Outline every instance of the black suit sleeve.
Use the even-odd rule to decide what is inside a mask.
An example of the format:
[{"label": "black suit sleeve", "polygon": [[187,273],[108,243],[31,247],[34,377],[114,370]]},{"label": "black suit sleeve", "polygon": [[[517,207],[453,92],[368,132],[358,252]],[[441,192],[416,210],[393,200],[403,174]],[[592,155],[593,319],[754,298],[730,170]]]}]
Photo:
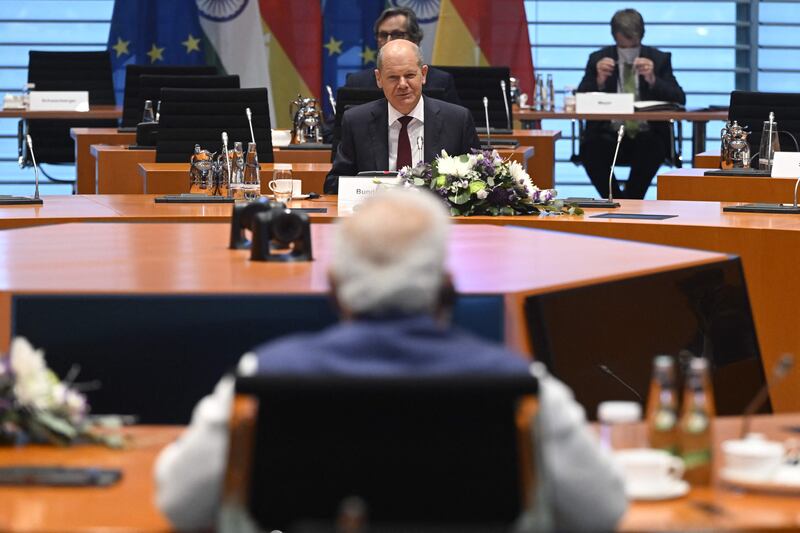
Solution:
[{"label": "black suit sleeve", "polygon": [[349,110],[344,115],[342,119],[341,134],[341,139],[338,145],[332,168],[326,177],[323,190],[325,194],[338,194],[338,186],[339,176],[352,176],[357,174],[358,170],[356,162],[355,145],[352,127],[349,120],[350,116]]},{"label": "black suit sleeve", "polygon": [[464,127],[462,133],[462,145],[465,149],[460,153],[470,153],[472,149],[481,149],[481,144],[475,128],[472,115],[468,110],[464,109],[465,113],[465,118]]},{"label": "black suit sleeve", "polygon": [[652,86],[641,80],[647,88],[643,95],[647,100],[660,100],[678,103],[683,105],[686,101],[685,93],[678,83],[673,73],[671,62],[671,54],[662,52],[659,57],[653,60],[656,79]]},{"label": "black suit sleeve", "polygon": [[598,53],[593,53],[589,56],[584,75],[577,89],[578,92],[595,92],[603,90],[597,85],[597,70],[596,65],[602,56]]}]

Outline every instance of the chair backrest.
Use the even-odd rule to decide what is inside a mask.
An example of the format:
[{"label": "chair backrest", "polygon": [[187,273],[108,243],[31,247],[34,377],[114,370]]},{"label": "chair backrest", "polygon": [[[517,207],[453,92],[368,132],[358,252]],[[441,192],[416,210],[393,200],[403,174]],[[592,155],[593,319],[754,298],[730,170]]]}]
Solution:
[{"label": "chair backrest", "polygon": [[471,111],[476,127],[485,129],[485,112],[483,104],[483,96],[488,98],[489,122],[491,128],[508,128],[508,123],[500,80],[505,80],[511,123],[513,128],[513,115],[511,107],[510,90],[510,69],[506,67],[473,67],[451,66],[437,66],[438,69],[448,72],[453,76],[457,92],[463,106]]},{"label": "chair backrest", "polygon": [[[49,52],[29,50],[28,81],[35,84],[35,90],[46,91],[88,91],[90,105],[111,105],[115,103],[109,51],[83,52]],[[70,163],[75,161],[74,143],[70,137],[69,130],[74,127],[115,127],[117,120],[79,120],[30,120],[26,122],[27,132],[36,142],[36,158],[38,163]],[[23,149],[21,153],[28,162],[31,156]]]},{"label": "chair backrest", "polygon": [[241,141],[246,150],[251,137],[245,110],[249,107],[252,113],[253,129],[258,148],[259,163],[270,163],[274,162],[271,138],[271,127],[269,113],[268,93],[266,88],[228,89],[192,89],[162,88],[161,93],[161,110],[156,147],[156,162],[188,162],[196,143],[212,152],[217,152],[221,147],[221,132],[227,132],[231,149],[235,141]]},{"label": "chair backrest", "polygon": [[161,99],[161,90],[164,88],[184,88],[207,89],[213,88],[234,89],[240,88],[240,80],[238,75],[228,75],[220,76],[216,75],[198,76],[191,75],[187,76],[142,75],[139,82],[139,92],[142,103],[147,100],[151,100],[154,104]]},{"label": "chair backrest", "polygon": [[[739,415],[766,381],[740,258],[732,257],[712,264],[677,269],[526,297],[525,309],[532,346],[537,359],[545,363],[553,374],[569,386],[590,417],[595,417],[598,403],[607,400],[638,400],[632,392],[601,369],[602,364],[639,393],[646,403],[654,356],[661,354],[672,355],[684,363],[692,356],[704,356],[710,360],[717,415]],[[600,317],[613,317],[610,322]]]},{"label": "chair backrest", "polygon": [[[359,105],[383,98],[384,94],[381,89],[354,87],[348,87],[344,86],[337,89],[336,111],[331,145],[331,161],[335,156],[338,145],[341,139],[341,129],[342,119],[345,111],[351,107]],[[444,89],[440,88],[423,88],[423,92],[424,96],[436,99],[444,100]]]},{"label": "chair backrest", "polygon": [[113,105],[115,101],[111,69],[110,55],[108,51],[84,52],[49,52],[29,50],[28,81],[35,84],[35,90],[54,91],[89,91],[89,105]]},{"label": "chair backrest", "polygon": [[139,93],[139,80],[142,75],[180,76],[197,76],[214,75],[218,73],[216,66],[187,66],[165,65],[127,65],[126,70],[121,127],[135,127],[142,119],[144,100]]},{"label": "chair backrest", "polygon": [[454,530],[484,531],[510,526],[522,509],[522,470],[519,463],[520,441],[515,418],[520,399],[536,394],[539,383],[531,375],[505,376],[456,375],[428,377],[366,378],[287,376],[260,376],[237,379],[237,394],[255,395],[259,405],[249,484],[249,511],[264,530],[284,529],[311,523],[333,525],[341,502],[352,495],[364,501],[370,526],[391,525],[401,530],[425,530],[425,526],[450,527]]},{"label": "chair backrest", "polygon": [[798,151],[794,138],[800,143],[800,93],[777,93],[733,91],[730,99],[728,120],[735,120],[741,125],[749,127],[750,134],[748,138],[753,156],[759,150],[763,126],[763,122],[768,120],[770,111],[775,112],[775,120],[778,124],[780,145],[782,151]]}]

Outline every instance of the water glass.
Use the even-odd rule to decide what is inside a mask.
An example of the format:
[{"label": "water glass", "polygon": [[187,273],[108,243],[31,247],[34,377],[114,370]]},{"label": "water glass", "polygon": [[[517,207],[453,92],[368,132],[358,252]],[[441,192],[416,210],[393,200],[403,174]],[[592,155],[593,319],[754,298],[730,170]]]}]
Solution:
[{"label": "water glass", "polygon": [[269,189],[273,192],[276,201],[284,203],[288,202],[292,197],[293,188],[292,171],[287,169],[274,170],[272,179],[269,183]]}]

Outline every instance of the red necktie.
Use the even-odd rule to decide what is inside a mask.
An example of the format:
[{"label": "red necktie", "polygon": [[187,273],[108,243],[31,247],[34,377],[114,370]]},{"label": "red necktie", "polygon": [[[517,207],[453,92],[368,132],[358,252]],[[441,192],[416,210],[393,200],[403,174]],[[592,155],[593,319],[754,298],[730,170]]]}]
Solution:
[{"label": "red necktie", "polygon": [[408,116],[403,116],[397,119],[401,124],[401,129],[399,133],[397,153],[396,164],[396,170],[399,170],[406,166],[410,166],[412,163],[411,149],[407,126],[414,117]]}]

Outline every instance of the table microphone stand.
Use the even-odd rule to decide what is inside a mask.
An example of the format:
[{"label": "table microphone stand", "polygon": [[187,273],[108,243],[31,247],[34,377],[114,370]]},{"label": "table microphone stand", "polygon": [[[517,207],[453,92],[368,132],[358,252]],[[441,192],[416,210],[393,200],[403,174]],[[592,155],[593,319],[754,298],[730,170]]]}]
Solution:
[{"label": "table microphone stand", "polygon": [[[35,191],[33,197],[6,195],[0,195],[0,206],[5,205],[42,205],[43,201],[39,195],[39,172],[37,163],[36,163],[32,140],[30,135],[26,133],[26,142],[30,151],[35,175]],[[20,157],[20,163],[22,167],[23,159],[24,158]]]},{"label": "table microphone stand", "polygon": [[757,203],[743,204],[731,206],[727,206],[723,208],[723,212],[737,212],[760,213],[785,214],[800,214],[800,206],[798,206],[798,186],[800,186],[800,177],[795,181],[793,204],[773,203]]}]

